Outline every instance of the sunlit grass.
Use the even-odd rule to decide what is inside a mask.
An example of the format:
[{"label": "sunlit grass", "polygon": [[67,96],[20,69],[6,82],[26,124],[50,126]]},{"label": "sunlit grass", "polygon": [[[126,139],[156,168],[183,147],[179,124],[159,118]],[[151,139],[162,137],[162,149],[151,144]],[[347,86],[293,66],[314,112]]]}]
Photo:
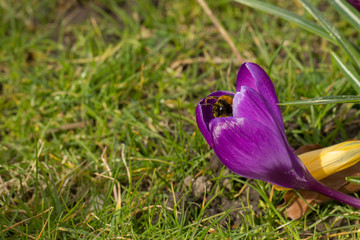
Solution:
[{"label": "sunlit grass", "polygon": [[[251,182],[232,174],[214,174],[208,162],[214,152],[208,147],[196,126],[194,113],[197,102],[209,93],[216,90],[234,91],[236,74],[240,64],[226,43],[196,1],[46,1],[31,0],[24,3],[15,1],[0,1],[0,110],[0,239],[7,239],[116,239],[226,239],[262,238],[266,239],[320,237],[338,231],[348,233],[339,237],[357,237],[359,217],[355,209],[333,202],[319,206],[297,221],[290,221],[275,207],[282,202],[282,192],[271,193],[271,185],[259,181]],[[210,6],[234,41],[243,58],[261,65],[272,77],[281,103],[318,97],[356,93],[330,57],[329,43],[282,20],[227,0],[211,2]],[[357,106],[352,104],[337,105],[332,104],[315,106],[282,106],[289,142],[295,147],[305,144],[318,143],[327,146],[350,138],[347,126],[358,119]],[[241,206],[209,216],[210,203],[222,198],[237,200]],[[193,182],[188,184],[185,180],[189,175],[191,180],[204,175],[213,184],[204,196],[193,196]],[[249,198],[251,188],[260,195],[259,212],[253,209]],[[234,210],[243,220],[239,226],[232,226],[227,217]],[[301,12],[301,7],[281,0],[282,7]],[[169,200],[179,191],[183,194],[174,206],[167,205]],[[223,180],[230,179],[231,189],[224,187]],[[356,109],[353,116],[346,115],[351,109]],[[334,222],[341,218],[342,224],[333,226]],[[235,197],[241,190],[244,198]],[[318,227],[324,221],[325,227]]]}]

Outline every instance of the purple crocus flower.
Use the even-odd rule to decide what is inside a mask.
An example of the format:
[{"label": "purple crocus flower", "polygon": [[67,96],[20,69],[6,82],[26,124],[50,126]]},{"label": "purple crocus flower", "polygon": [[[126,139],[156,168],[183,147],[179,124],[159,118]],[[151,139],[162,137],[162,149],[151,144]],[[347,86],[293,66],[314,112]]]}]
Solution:
[{"label": "purple crocus flower", "polygon": [[360,0],[348,0],[346,1],[350,4],[360,12]]},{"label": "purple crocus flower", "polygon": [[200,101],[196,109],[196,118],[199,129],[210,146],[214,149],[215,153],[224,165],[235,173],[244,177],[266,181],[282,187],[315,191],[347,204],[360,208],[360,200],[329,188],[323,185],[313,178],[287,141],[284,129],[281,112],[273,85],[269,77],[264,70],[254,63],[243,63],[238,73],[236,87],[236,93],[221,91],[214,92]]}]

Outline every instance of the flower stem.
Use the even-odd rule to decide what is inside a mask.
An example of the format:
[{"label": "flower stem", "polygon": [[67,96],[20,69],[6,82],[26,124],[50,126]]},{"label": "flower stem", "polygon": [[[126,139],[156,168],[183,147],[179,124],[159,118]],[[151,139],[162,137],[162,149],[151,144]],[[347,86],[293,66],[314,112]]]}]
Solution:
[{"label": "flower stem", "polygon": [[357,208],[360,209],[360,199],[350,196],[346,194],[332,189],[327,187],[322,184],[318,182],[313,182],[315,183],[311,184],[311,189],[308,190],[310,190],[318,192],[333,199],[349,205]]}]

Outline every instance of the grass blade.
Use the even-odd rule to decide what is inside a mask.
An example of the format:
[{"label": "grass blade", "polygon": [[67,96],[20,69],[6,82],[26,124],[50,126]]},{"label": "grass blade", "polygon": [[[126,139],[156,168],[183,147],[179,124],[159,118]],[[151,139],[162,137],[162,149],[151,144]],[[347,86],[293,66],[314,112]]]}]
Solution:
[{"label": "grass blade", "polygon": [[360,177],[346,177],[346,179],[347,181],[355,184],[360,185]]},{"label": "grass blade", "polygon": [[331,36],[338,41],[338,45],[343,48],[356,65],[356,66],[360,68],[360,54],[344,36],[336,28],[317,8],[307,0],[299,0],[300,2],[303,6],[316,20],[322,24],[322,25]]},{"label": "grass blade", "polygon": [[337,43],[334,37],[328,34],[322,27],[317,25],[310,21],[295,14],[281,8],[266,3],[262,1],[254,0],[233,0],[237,2],[245,5],[265,12],[279,17],[290,22],[294,23],[298,25],[302,28],[323,38],[335,44],[337,44]]},{"label": "grass blade", "polygon": [[333,57],[336,62],[338,66],[342,71],[347,79],[352,85],[359,94],[360,94],[360,77],[358,73],[354,70],[349,68],[343,61],[342,59],[337,56],[334,52],[331,52],[332,57]]},{"label": "grass blade", "polygon": [[328,0],[337,11],[346,19],[347,19],[350,24],[359,31],[360,31],[360,13],[353,7],[345,1],[337,0]]},{"label": "grass blade", "polygon": [[348,103],[359,103],[360,101],[360,96],[348,95],[341,95],[337,96],[329,96],[321,97],[310,99],[300,100],[289,102],[279,103],[279,105],[291,105],[289,106],[298,105],[304,106],[311,105],[316,105],[329,104]]}]

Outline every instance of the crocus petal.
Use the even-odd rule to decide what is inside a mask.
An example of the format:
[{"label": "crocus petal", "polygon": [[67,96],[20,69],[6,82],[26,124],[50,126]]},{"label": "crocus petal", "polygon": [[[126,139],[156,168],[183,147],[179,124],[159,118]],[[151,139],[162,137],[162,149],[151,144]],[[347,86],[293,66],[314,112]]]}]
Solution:
[{"label": "crocus petal", "polygon": [[346,1],[350,4],[360,12],[360,0],[348,0]]},{"label": "crocus petal", "polygon": [[[235,94],[233,101],[233,116],[236,118],[241,118],[241,117],[253,120],[258,122],[266,126],[271,130],[273,134],[279,136],[277,137],[285,139],[285,134],[284,129],[275,122],[272,115],[262,97],[253,89],[246,86],[242,86],[240,91]],[[284,138],[281,136],[283,134]]]},{"label": "crocus petal", "polygon": [[210,146],[211,147],[213,147],[212,142],[211,135],[208,128],[209,121],[211,120],[212,112],[212,106],[211,108],[200,104],[198,104],[196,110],[196,119],[198,127],[205,139]]},{"label": "crocus petal", "polygon": [[265,71],[261,67],[256,64],[252,63],[245,63],[241,65],[241,66],[237,76],[236,90],[237,92],[241,91],[241,86],[247,86],[253,89],[259,93],[267,103],[269,107],[274,113],[276,119],[281,127],[283,127],[282,117],[280,108],[277,104],[278,100],[274,87],[271,80]]},{"label": "crocus petal", "polygon": [[209,145],[213,148],[212,143],[211,135],[209,131],[209,125],[210,121],[215,118],[214,117],[212,111],[213,106],[212,106],[216,101],[216,99],[211,99],[205,100],[211,96],[215,97],[219,97],[223,95],[234,95],[234,93],[226,91],[218,91],[212,93],[205,98],[201,100],[196,109],[196,118],[197,124],[201,132]]},{"label": "crocus petal", "polygon": [[[245,177],[258,179],[270,182],[283,187],[294,188],[303,186],[308,184],[308,177],[312,178],[303,165],[294,154],[291,154],[281,140],[267,127],[262,124],[250,119],[229,117],[227,118],[217,118],[211,121],[210,126],[210,131],[212,135],[213,148],[216,154],[225,166],[235,173]],[[294,161],[288,160],[295,157]]]},{"label": "crocus petal", "polygon": [[343,170],[355,164],[360,161],[360,141],[356,140],[357,141],[348,141],[325,148],[308,152],[303,154],[299,155],[299,157],[305,165],[309,172],[315,179],[320,180],[339,171]]}]

